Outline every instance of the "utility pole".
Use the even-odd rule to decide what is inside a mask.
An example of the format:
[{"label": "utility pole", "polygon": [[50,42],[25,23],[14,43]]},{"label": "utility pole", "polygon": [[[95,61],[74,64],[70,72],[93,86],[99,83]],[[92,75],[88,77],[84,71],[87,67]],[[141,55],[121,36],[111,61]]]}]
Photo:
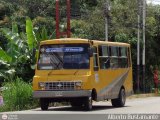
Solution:
[{"label": "utility pole", "polygon": [[105,7],[104,16],[105,14],[105,41],[108,41],[108,25],[109,27],[108,23],[109,19],[108,21],[109,17],[110,5],[110,1],[108,0],[106,0]]},{"label": "utility pole", "polygon": [[143,56],[143,60],[142,63],[143,69],[143,73],[142,77],[143,81],[143,91],[145,94],[145,29],[146,15],[146,0],[143,0],[143,54],[142,52]]},{"label": "utility pole", "polygon": [[141,1],[139,0],[138,1],[138,28],[137,33],[138,31],[137,36],[137,91],[139,94],[140,90],[140,81],[139,77],[140,71],[140,21],[141,7],[140,9],[141,5]]}]

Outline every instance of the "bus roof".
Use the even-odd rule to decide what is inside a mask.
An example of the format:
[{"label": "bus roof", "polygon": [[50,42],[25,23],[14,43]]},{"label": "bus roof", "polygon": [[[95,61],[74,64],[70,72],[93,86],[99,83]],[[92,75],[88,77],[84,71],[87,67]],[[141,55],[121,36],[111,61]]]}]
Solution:
[{"label": "bus roof", "polygon": [[93,40],[86,39],[76,38],[63,38],[59,39],[53,39],[49,40],[41,41],[40,45],[49,44],[56,44],[71,43],[90,43],[91,42],[95,45],[110,45],[113,46],[111,45],[118,46],[129,46],[131,45],[127,43],[117,42],[111,42],[107,41]]}]

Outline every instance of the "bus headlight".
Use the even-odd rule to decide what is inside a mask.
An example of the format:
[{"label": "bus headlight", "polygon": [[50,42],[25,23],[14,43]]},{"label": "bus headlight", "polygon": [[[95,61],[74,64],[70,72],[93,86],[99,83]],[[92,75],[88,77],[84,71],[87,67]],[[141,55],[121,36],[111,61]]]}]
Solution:
[{"label": "bus headlight", "polygon": [[43,82],[39,82],[39,87],[42,89],[44,89],[45,85],[45,83]]},{"label": "bus headlight", "polygon": [[81,89],[82,85],[82,82],[80,81],[78,82],[76,82],[75,85],[77,89]]},{"label": "bus headlight", "polygon": [[81,87],[82,86],[82,82],[76,82],[76,84],[74,85]]}]

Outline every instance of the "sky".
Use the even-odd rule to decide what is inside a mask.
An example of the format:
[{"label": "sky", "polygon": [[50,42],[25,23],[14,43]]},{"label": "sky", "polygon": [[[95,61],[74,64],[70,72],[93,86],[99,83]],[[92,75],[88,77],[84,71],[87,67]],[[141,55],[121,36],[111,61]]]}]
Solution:
[{"label": "sky", "polygon": [[147,0],[147,3],[158,4],[160,4],[160,0]]}]

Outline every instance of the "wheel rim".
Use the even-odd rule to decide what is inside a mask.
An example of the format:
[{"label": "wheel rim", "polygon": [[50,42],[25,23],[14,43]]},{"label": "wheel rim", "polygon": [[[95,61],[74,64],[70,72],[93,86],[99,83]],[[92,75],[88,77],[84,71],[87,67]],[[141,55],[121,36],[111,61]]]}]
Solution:
[{"label": "wheel rim", "polygon": [[121,97],[123,105],[125,104],[126,98],[124,88],[121,93]]},{"label": "wheel rim", "polygon": [[89,105],[89,109],[92,109],[92,97],[89,97],[88,101]]}]

